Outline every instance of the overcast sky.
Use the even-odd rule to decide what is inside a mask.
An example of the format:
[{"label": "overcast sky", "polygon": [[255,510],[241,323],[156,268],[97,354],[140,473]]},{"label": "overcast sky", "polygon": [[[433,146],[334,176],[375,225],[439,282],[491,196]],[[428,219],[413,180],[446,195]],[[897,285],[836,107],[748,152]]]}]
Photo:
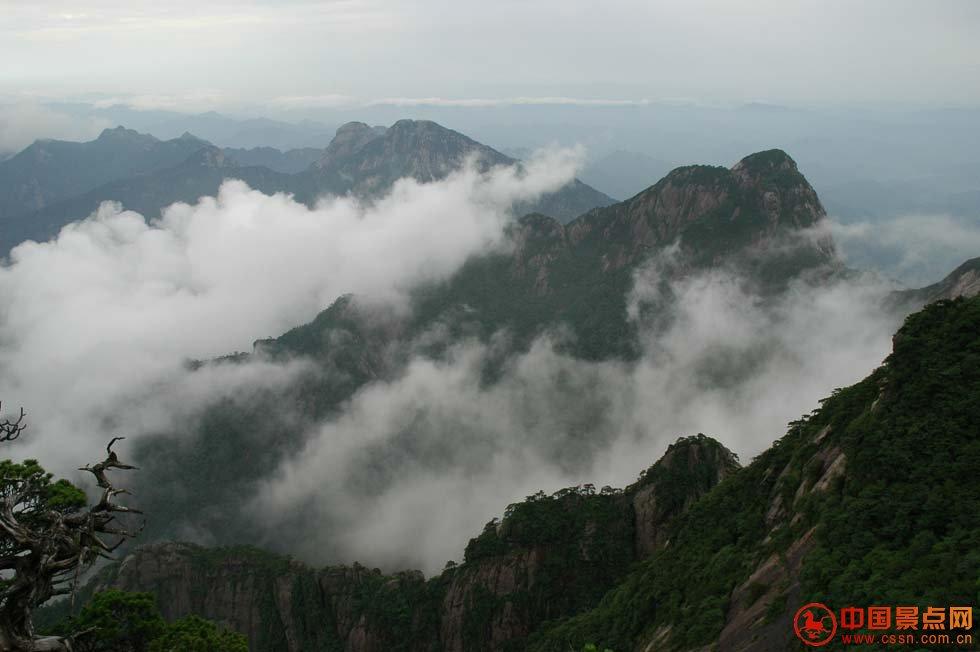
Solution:
[{"label": "overcast sky", "polygon": [[980,3],[972,0],[607,0],[592,2],[577,0],[209,0],[129,1],[0,0],[0,96],[24,96],[121,98],[140,105],[193,110],[263,104],[273,106],[322,105],[395,100],[553,102],[574,100],[743,102],[761,101],[803,104],[889,103],[970,106],[980,104]]}]

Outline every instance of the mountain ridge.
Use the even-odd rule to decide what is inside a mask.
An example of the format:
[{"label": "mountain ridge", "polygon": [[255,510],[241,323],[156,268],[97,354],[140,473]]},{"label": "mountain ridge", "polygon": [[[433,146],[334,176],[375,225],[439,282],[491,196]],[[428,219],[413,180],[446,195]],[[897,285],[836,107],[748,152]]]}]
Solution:
[{"label": "mountain ridge", "polygon": [[86,192],[102,184],[126,177],[135,176],[174,166],[208,143],[188,134],[182,137],[164,141],[120,126],[103,130],[96,139],[86,142],[54,140],[38,140],[20,152],[0,162],[0,227],[5,219],[44,208],[52,203]]},{"label": "mountain ridge", "polygon": [[[286,192],[310,207],[324,194],[351,194],[369,200],[387,192],[398,178],[412,177],[423,183],[442,179],[474,153],[495,164],[509,165],[517,162],[461,134],[429,121],[400,120],[390,128],[369,127],[361,122],[344,124],[318,159],[297,172],[277,171],[259,164],[237,165],[236,154],[248,162],[268,162],[290,169],[296,165],[287,154],[248,150],[222,150],[189,134],[165,142],[123,127],[105,130],[96,140],[85,143],[54,141],[47,145],[36,143],[19,154],[0,163],[0,193],[9,186],[8,196],[21,198],[0,207],[0,241],[6,251],[25,239],[42,240],[52,237],[65,224],[89,216],[104,201],[116,201],[150,219],[158,216],[163,208],[175,202],[194,203],[202,196],[214,196],[224,178],[239,178],[265,193]],[[514,208],[519,212],[545,211],[567,221],[593,207],[613,203],[611,198],[576,180],[564,188]],[[43,185],[55,183],[39,171],[52,167],[29,163],[32,158],[55,161],[55,168],[66,170],[56,192],[44,192]],[[99,171],[103,149],[119,160],[115,166]],[[161,152],[141,168],[132,161],[146,151]],[[212,172],[219,157],[228,157],[220,165],[227,171],[223,176]],[[292,156],[300,161],[309,158],[309,153],[298,152]],[[33,153],[53,150],[49,156]]]},{"label": "mountain ridge", "polygon": [[834,391],[816,410],[789,424],[786,434],[744,468],[714,439],[700,435],[680,439],[637,481],[623,490],[582,485],[547,496],[540,492],[508,508],[467,545],[463,560],[428,580],[413,570],[387,575],[356,564],[314,571],[297,562],[246,548],[208,550],[180,543],[145,547],[105,570],[82,591],[87,595],[102,587],[156,591],[170,618],[196,612],[248,634],[254,652],[346,649],[350,652],[415,651],[475,652],[492,651],[565,652],[592,643],[608,649],[676,652],[718,648],[735,652],[793,649],[793,615],[800,605],[817,600],[838,609],[846,605],[888,604],[898,599],[920,605],[971,604],[980,561],[980,493],[962,490],[980,471],[980,441],[974,427],[980,415],[980,297],[938,301],[909,317],[894,337],[893,351],[879,368],[855,385]]}]

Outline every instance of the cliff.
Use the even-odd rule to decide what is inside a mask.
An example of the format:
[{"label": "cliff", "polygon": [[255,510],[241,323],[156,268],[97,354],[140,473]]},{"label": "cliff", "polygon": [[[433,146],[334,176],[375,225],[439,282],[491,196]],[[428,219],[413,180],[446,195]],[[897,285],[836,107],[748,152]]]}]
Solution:
[{"label": "cliff", "polygon": [[206,549],[191,544],[167,543],[143,547],[102,572],[86,589],[86,595],[107,587],[154,593],[167,620],[196,613],[247,635],[252,651],[346,650],[352,652],[443,650],[447,651],[523,649],[528,635],[546,621],[566,617],[594,606],[611,587],[628,573],[631,565],[666,544],[662,533],[701,496],[738,467],[733,455],[712,439],[701,435],[681,439],[636,482],[624,491],[605,487],[600,492],[590,485],[563,490],[549,497],[541,493],[508,507],[503,518],[490,521],[482,533],[469,542],[463,562],[430,579],[411,571],[389,575],[357,565],[317,569],[251,548]]},{"label": "cliff", "polygon": [[493,519],[467,546],[463,562],[426,581],[417,571],[388,575],[357,565],[312,569],[300,563],[248,548],[205,549],[186,544],[149,545],[106,569],[86,587],[83,597],[103,587],[154,592],[169,619],[195,612],[246,634],[255,652],[312,650],[379,651],[495,651],[564,652],[591,643],[617,651],[782,650],[792,646],[792,613],[811,600],[833,606],[905,603],[920,605],[972,604],[980,571],[980,436],[980,407],[980,297],[940,301],[909,317],[894,338],[894,350],[882,365],[860,383],[836,391],[814,411],[789,424],[786,434],[744,468],[719,443],[702,435],[680,439],[638,481],[623,490],[585,485],[546,496],[541,492],[507,508],[502,519]]},{"label": "cliff", "polygon": [[813,600],[832,606],[888,604],[971,604],[980,567],[980,498],[975,485],[980,473],[980,438],[975,427],[980,411],[980,298],[936,302],[908,318],[894,338],[894,349],[883,365],[860,383],[836,391],[813,412],[790,424],[788,432],[746,467],[731,474],[677,519],[668,544],[644,560],[593,609],[558,623],[550,623],[534,634],[528,649],[535,652],[566,650],[569,642],[592,641],[615,650],[655,651],[718,649],[735,651],[792,649],[792,617],[798,607]]}]

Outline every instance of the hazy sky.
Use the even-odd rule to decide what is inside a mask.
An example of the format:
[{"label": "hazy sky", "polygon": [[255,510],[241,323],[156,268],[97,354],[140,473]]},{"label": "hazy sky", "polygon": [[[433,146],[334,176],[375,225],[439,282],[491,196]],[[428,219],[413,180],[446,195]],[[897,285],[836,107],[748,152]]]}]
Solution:
[{"label": "hazy sky", "polygon": [[650,101],[682,99],[711,102],[765,101],[795,103],[905,103],[935,105],[977,105],[980,99],[980,3],[969,0],[605,0],[596,3],[579,0],[234,0],[108,1],[0,0],[0,96],[80,97],[101,94],[142,105],[194,110],[261,104],[273,106],[328,105],[425,98],[438,100],[550,102],[571,99]]}]

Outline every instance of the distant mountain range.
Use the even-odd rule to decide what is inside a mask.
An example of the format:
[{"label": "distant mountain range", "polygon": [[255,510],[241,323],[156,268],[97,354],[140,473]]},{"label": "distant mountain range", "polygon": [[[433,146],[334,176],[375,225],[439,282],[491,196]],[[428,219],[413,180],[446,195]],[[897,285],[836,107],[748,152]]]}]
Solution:
[{"label": "distant mountain range", "polygon": [[[402,120],[388,128],[352,123],[342,126],[326,150],[294,150],[284,153],[268,148],[248,150],[222,150],[188,134],[166,142],[122,127],[104,131],[97,140],[86,143],[39,141],[0,165],[0,246],[6,251],[25,239],[45,240],[54,236],[62,226],[90,215],[103,201],[115,201],[150,218],[174,202],[193,202],[202,196],[215,195],[223,179],[236,178],[265,193],[286,192],[311,205],[321,195],[350,193],[362,197],[375,197],[387,191],[397,178],[410,177],[425,182],[441,179],[460,166],[467,157],[475,154],[483,166],[517,164],[515,160],[434,122]],[[519,212],[540,212],[567,221],[595,207],[614,203],[611,198],[577,180],[533,203],[516,207]]]},{"label": "distant mountain range", "polygon": [[224,148],[224,154],[243,166],[255,166],[266,167],[272,170],[289,174],[293,174],[301,172],[320,159],[323,154],[323,149],[307,147],[283,151],[272,147],[263,146],[249,149],[237,148]]},{"label": "distant mountain range", "polygon": [[105,130],[96,140],[84,143],[50,140],[40,140],[0,164],[0,220],[34,212],[62,200],[82,194],[109,182],[163,170],[180,164],[193,154],[210,144],[188,134],[176,139],[164,141],[120,127]]}]

